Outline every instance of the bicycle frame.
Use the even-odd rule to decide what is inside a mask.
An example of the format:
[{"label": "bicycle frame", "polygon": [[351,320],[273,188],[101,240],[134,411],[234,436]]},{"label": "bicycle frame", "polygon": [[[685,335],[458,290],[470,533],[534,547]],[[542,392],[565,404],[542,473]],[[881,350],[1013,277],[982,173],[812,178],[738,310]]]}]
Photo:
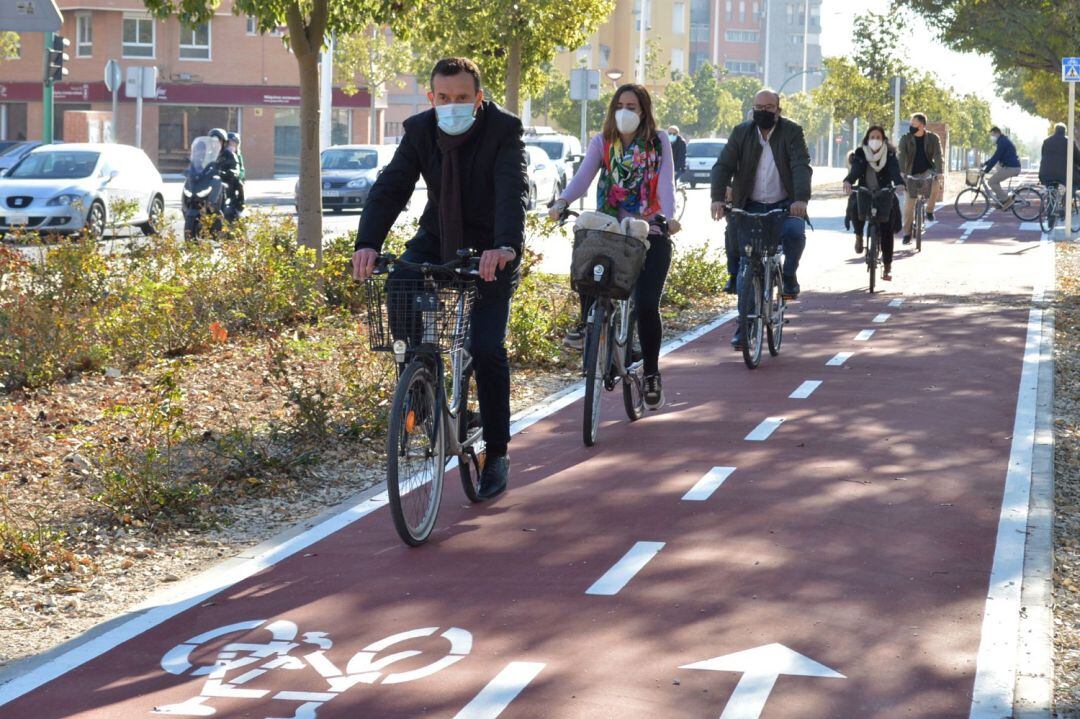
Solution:
[{"label": "bicycle frame", "polygon": [[[625,360],[625,350],[630,333],[630,326],[633,304],[632,297],[625,300],[615,300],[605,297],[597,297],[590,306],[587,322],[590,327],[594,321],[596,307],[601,303],[604,308],[605,330],[614,341],[606,345],[605,356],[598,358],[604,368],[604,385],[606,390],[612,391],[618,380],[627,378],[636,365],[627,366]],[[588,372],[583,354],[582,375]],[[614,324],[617,313],[619,318],[618,326]]]}]

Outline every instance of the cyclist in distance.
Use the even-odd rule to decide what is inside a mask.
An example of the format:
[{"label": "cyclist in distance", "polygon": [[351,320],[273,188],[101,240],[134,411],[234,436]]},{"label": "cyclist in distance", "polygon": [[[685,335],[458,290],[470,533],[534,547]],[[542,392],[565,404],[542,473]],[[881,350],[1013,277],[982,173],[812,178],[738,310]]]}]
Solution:
[{"label": "cyclist in distance", "polygon": [[[899,139],[898,152],[901,173],[919,178],[926,178],[943,172],[941,139],[937,134],[928,130],[926,116],[921,113],[914,113],[910,119],[909,133]],[[903,245],[911,244],[911,231],[917,199],[912,192],[906,194],[903,217]],[[934,221],[935,198],[936,193],[932,190],[926,204],[926,219]]]},{"label": "cyclist in distance", "polygon": [[[843,186],[845,194],[851,194],[853,185],[873,190],[882,189],[891,186],[900,187],[904,184],[895,150],[891,144],[883,127],[875,125],[869,128],[860,146],[852,153],[850,173],[844,179]],[[890,280],[894,246],[894,230],[898,229],[899,205],[895,195],[892,200],[893,206],[887,221],[878,223],[883,268],[882,280]],[[855,251],[860,255],[863,251],[862,223],[856,219],[856,232]]]},{"label": "cyclist in distance", "polygon": [[[510,371],[505,342],[511,297],[517,284],[528,195],[527,163],[520,119],[483,97],[479,67],[467,58],[441,59],[432,70],[428,97],[433,107],[404,121],[404,136],[393,157],[372,187],[359,226],[353,258],[353,274],[358,281],[371,277],[384,240],[413,193],[419,176],[425,179],[428,198],[417,233],[408,243],[403,258],[413,263],[453,261],[459,249],[470,248],[480,251],[478,296],[472,310],[469,350],[474,363],[486,456],[478,492],[481,499],[491,499],[505,490],[509,474],[510,408]],[[389,281],[420,278],[419,273],[395,270]]]},{"label": "cyclist in distance", "polygon": [[987,180],[995,195],[997,200],[1002,203],[1002,209],[1006,209],[1011,205],[1013,200],[1002,186],[1002,182],[1016,176],[1021,173],[1021,166],[1015,146],[1012,141],[995,125],[990,131],[990,135],[996,146],[995,152],[986,162],[983,169],[988,174],[997,164],[998,168]]},{"label": "cyclist in distance", "polygon": [[[797,271],[806,242],[804,220],[807,216],[807,204],[811,195],[811,169],[809,154],[801,126],[782,116],[781,97],[772,89],[762,89],[754,96],[752,120],[743,123],[734,128],[724,149],[713,167],[711,180],[712,216],[715,221],[724,218],[724,203],[731,188],[731,202],[735,207],[752,212],[765,212],[779,208],[786,208],[791,214],[782,225],[781,236],[784,251],[783,292],[787,297],[795,297],[801,292],[797,279]],[[738,252],[738,242],[727,244],[729,267],[736,266],[743,259],[730,256],[731,251]],[[738,328],[731,344],[737,349],[742,348],[742,338]]]},{"label": "cyclist in distance", "polygon": [[1060,122],[1055,125],[1054,132],[1043,141],[1041,152],[1041,159],[1039,171],[1039,182],[1044,185],[1058,184],[1064,186],[1067,179],[1067,157],[1071,146],[1074,158],[1074,188],[1080,188],[1080,149],[1066,137],[1067,129],[1065,124]]},{"label": "cyclist in distance", "polygon": [[[672,148],[667,134],[658,130],[653,113],[650,94],[643,85],[625,84],[617,89],[610,103],[601,134],[592,138],[580,167],[548,213],[554,219],[558,219],[573,200],[584,196],[599,171],[597,210],[620,220],[633,217],[650,221],[650,247],[634,293],[638,329],[643,357],[645,405],[651,410],[658,410],[665,402],[658,363],[663,329],[659,307],[672,256],[671,240],[655,220],[660,216],[672,218],[674,213],[674,165]],[[678,233],[679,223],[673,219],[668,219],[669,234]],[[583,319],[587,307],[582,297]]]}]

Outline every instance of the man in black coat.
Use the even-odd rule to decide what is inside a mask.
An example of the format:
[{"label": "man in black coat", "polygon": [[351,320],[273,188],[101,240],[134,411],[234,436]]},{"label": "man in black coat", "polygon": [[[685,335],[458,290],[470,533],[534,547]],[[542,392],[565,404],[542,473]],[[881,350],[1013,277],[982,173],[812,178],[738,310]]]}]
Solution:
[{"label": "man in black coat", "polygon": [[[510,373],[505,341],[510,305],[523,246],[525,213],[528,201],[527,163],[520,119],[491,102],[484,102],[479,68],[467,58],[440,59],[431,73],[429,99],[434,107],[404,121],[404,135],[394,157],[372,186],[360,223],[353,258],[354,278],[369,278],[384,240],[409,199],[420,176],[426,181],[428,199],[417,234],[408,242],[403,258],[413,262],[445,262],[455,258],[458,249],[470,248],[481,252],[478,296],[472,312],[469,350],[473,359],[487,458],[480,480],[479,496],[489,500],[505,490],[509,473]],[[416,277],[405,271],[395,271],[389,281]]]},{"label": "man in black coat", "polygon": [[1053,134],[1044,140],[1042,147],[1039,174],[1039,182],[1045,185],[1054,184],[1065,185],[1067,177],[1067,158],[1071,146],[1074,158],[1074,189],[1080,186],[1080,158],[1080,149],[1066,137],[1067,129],[1065,123],[1056,123]]},{"label": "man in black coat", "polygon": [[674,173],[676,178],[681,178],[686,169],[687,143],[681,135],[678,127],[673,125],[667,129],[668,136],[672,149],[672,155],[674,167]]}]

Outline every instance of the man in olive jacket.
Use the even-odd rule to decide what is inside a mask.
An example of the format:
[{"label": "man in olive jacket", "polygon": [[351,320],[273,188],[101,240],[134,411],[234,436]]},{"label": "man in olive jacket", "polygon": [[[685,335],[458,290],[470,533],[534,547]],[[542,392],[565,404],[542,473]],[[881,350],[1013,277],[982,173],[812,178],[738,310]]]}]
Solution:
[{"label": "man in olive jacket", "polygon": [[[806,244],[804,219],[807,215],[807,204],[811,195],[812,168],[802,128],[796,123],[781,116],[780,96],[772,90],[762,89],[754,97],[753,120],[739,125],[733,130],[724,149],[712,169],[711,181],[712,215],[715,221],[724,217],[724,200],[729,196],[733,206],[752,212],[762,212],[781,207],[789,210],[790,215],[782,225],[781,234],[785,257],[783,270],[784,292],[787,297],[796,297],[800,291],[796,273]],[[731,241],[726,241],[729,273],[737,277],[739,264],[742,259],[738,244],[737,232],[727,233]],[[742,339],[737,330],[732,345],[741,349]]]},{"label": "man in olive jacket", "polygon": [[[901,173],[920,178],[926,178],[943,173],[942,148],[940,137],[926,128],[927,118],[923,113],[914,113],[910,119],[909,133],[898,140],[898,153]],[[905,200],[903,216],[903,244],[911,244],[911,228],[917,198],[909,191]],[[936,201],[936,192],[932,190],[928,199],[926,208],[928,220],[933,220]]]},{"label": "man in olive jacket", "polygon": [[[370,277],[384,240],[413,193],[418,179],[424,177],[428,198],[417,234],[409,241],[403,259],[413,262],[443,263],[455,258],[458,250],[468,248],[480,252],[478,296],[472,309],[469,347],[475,370],[486,457],[478,492],[481,499],[490,499],[505,490],[509,471],[508,444],[510,440],[510,372],[505,342],[510,306],[523,247],[525,215],[528,198],[527,164],[521,119],[483,99],[479,68],[465,57],[440,60],[432,70],[429,97],[433,108],[405,120],[402,143],[371,189],[360,222],[353,259],[354,278],[362,280]],[[395,269],[388,282],[419,278],[418,273]]]}]

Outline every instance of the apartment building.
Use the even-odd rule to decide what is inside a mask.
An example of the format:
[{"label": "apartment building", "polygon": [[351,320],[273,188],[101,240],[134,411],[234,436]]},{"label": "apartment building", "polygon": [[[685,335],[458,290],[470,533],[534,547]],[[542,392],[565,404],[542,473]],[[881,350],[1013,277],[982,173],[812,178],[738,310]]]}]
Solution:
[{"label": "apartment building", "polygon": [[[158,67],[157,97],[143,102],[142,147],[164,173],[177,173],[185,167],[191,140],[215,126],[241,132],[248,176],[254,178],[296,173],[299,162],[299,88],[297,64],[278,33],[259,34],[252,19],[231,14],[232,0],[225,0],[211,21],[189,28],[173,18],[163,22],[150,18],[140,0],[58,0],[65,22],[60,34],[69,39],[69,77],[55,86],[55,138],[64,139],[64,114],[68,111],[111,111],[111,96],[104,83],[105,62],[116,59],[123,68],[149,64]],[[19,58],[0,62],[0,139],[37,138],[41,136],[42,108],[43,36],[38,33],[23,33]],[[333,143],[368,141],[372,100],[365,90],[349,97],[335,88],[332,113]],[[118,141],[135,144],[135,100],[124,97],[122,89],[114,125]]]}]

